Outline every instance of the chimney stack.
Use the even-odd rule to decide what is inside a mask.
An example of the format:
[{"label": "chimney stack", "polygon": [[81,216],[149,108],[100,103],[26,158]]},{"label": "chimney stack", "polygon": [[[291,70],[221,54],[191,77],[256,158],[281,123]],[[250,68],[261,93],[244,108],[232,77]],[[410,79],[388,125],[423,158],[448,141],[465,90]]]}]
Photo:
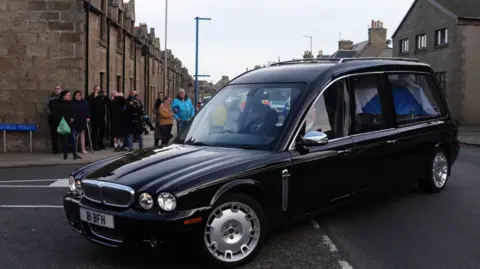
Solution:
[{"label": "chimney stack", "polygon": [[372,44],[386,44],[387,38],[387,31],[388,30],[383,27],[383,22],[379,20],[376,21],[374,20],[371,21],[371,26],[368,30],[369,43]]},{"label": "chimney stack", "polygon": [[338,49],[341,50],[351,50],[353,46],[353,41],[349,40],[340,40],[338,43]]}]

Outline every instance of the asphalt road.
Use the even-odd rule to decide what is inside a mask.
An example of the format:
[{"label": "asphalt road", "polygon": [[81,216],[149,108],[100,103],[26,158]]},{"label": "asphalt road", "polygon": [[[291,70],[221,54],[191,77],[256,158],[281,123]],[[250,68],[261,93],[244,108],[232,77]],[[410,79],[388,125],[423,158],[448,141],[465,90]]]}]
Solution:
[{"label": "asphalt road", "polygon": [[[442,193],[434,195],[423,194],[414,186],[408,187],[359,202],[309,222],[299,224],[274,234],[256,261],[244,268],[310,268],[377,269],[392,268],[425,269],[480,268],[480,184],[480,148],[463,146],[447,187]],[[17,168],[0,170],[0,268],[7,268],[147,268],[202,268],[192,261],[188,262],[182,253],[119,253],[96,247],[74,232],[67,224],[62,207],[62,196],[67,190],[64,179],[75,166],[59,166],[57,167]]]}]

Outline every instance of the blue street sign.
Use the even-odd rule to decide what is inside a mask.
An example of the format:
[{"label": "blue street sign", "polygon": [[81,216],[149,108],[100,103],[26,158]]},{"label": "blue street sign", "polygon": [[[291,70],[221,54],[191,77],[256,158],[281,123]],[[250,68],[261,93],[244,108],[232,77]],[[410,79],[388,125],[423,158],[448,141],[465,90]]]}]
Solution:
[{"label": "blue street sign", "polygon": [[35,124],[1,124],[0,122],[0,131],[36,131],[37,127]]}]

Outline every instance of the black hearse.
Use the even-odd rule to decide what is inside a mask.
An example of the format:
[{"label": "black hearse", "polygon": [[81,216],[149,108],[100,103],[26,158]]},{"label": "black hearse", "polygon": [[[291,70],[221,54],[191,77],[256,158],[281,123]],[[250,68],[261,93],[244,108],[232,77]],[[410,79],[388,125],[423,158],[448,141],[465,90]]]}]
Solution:
[{"label": "black hearse", "polygon": [[[140,150],[101,160],[74,171],[70,176],[70,191],[64,196],[64,207],[67,218],[73,229],[98,245],[113,247],[155,247],[161,243],[179,242],[183,244],[196,243],[195,250],[202,253],[206,260],[222,267],[234,267],[252,260],[258,253],[271,226],[314,214],[341,204],[366,191],[417,182],[422,189],[431,193],[439,193],[445,187],[453,165],[459,153],[458,130],[452,118],[431,67],[415,60],[387,58],[356,58],[358,59],[304,60],[277,63],[268,67],[244,73],[233,80],[213,97],[186,126],[184,130],[165,147]],[[284,100],[287,105],[283,118],[270,106],[270,100]]]}]

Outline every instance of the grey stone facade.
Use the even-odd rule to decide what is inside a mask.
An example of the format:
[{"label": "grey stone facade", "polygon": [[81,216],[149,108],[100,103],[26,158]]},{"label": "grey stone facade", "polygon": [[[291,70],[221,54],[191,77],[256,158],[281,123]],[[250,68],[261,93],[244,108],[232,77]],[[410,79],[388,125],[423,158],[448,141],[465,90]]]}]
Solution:
[{"label": "grey stone facade", "polygon": [[[134,0],[127,3],[118,0],[1,0],[0,8],[0,123],[32,123],[39,126],[33,137],[33,151],[44,151],[49,149],[49,141],[47,117],[43,110],[43,104],[56,85],[62,85],[67,91],[80,90],[86,94],[90,93],[94,85],[101,85],[107,92],[115,90],[126,92],[136,89],[145,102],[150,114],[158,92],[164,91],[173,96],[177,88],[184,87],[189,95],[193,94],[192,78],[180,60],[169,50],[168,75],[168,82],[164,84],[163,60],[165,52],[160,49],[160,39],[156,37],[153,27],[148,31],[146,23],[135,26],[135,13]],[[29,135],[21,133],[9,133],[7,137],[7,151],[27,151],[29,147]]]},{"label": "grey stone facade", "polygon": [[[469,75],[479,67],[466,66],[466,59],[471,59],[478,51],[468,53],[467,48],[473,46],[480,48],[480,44],[471,34],[480,34],[480,29],[477,25],[465,32],[465,24],[470,26],[475,25],[475,20],[463,21],[459,15],[455,14],[437,1],[431,0],[417,0],[412,5],[392,37],[393,41],[393,50],[394,57],[403,57],[414,58],[431,65],[437,75],[438,80],[446,95],[451,111],[460,124],[480,126],[480,110],[478,105],[480,101],[480,94],[472,89],[480,87],[480,81],[476,82],[476,77]],[[441,45],[436,45],[436,30],[448,29],[448,43]],[[425,49],[416,49],[416,36],[426,34],[427,45]],[[408,52],[402,52],[401,44],[402,40],[408,40]],[[471,100],[477,100],[476,107],[470,105]],[[472,3],[476,6],[475,1],[467,1],[463,4]],[[480,19],[480,5],[478,5],[478,16]]]}]

